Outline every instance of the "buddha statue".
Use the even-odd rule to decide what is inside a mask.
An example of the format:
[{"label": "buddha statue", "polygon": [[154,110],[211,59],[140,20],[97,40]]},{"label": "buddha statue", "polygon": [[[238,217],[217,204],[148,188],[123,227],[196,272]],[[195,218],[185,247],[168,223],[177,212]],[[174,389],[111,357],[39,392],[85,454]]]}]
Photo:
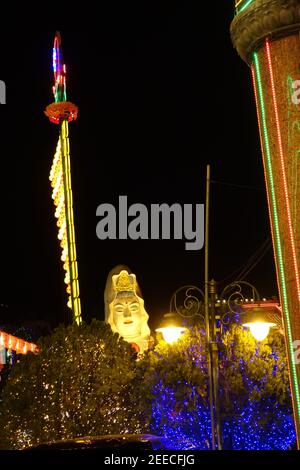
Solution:
[{"label": "buddha statue", "polygon": [[149,317],[145,309],[141,292],[137,283],[135,274],[131,273],[127,267],[122,266],[118,266],[109,273],[107,280],[104,297],[105,297],[105,321],[110,324],[113,331],[118,333],[124,340],[132,344],[132,345],[140,355],[149,348],[150,330],[147,323]]}]

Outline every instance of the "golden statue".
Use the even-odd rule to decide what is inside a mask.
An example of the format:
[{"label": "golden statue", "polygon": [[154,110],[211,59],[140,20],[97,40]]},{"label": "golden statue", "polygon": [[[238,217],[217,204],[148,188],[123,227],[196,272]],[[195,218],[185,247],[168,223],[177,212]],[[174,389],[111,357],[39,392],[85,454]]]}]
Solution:
[{"label": "golden statue", "polygon": [[113,331],[119,333],[122,338],[129,343],[141,354],[149,348],[150,330],[148,324],[148,315],[145,309],[141,292],[137,283],[135,274],[131,273],[128,267],[121,265],[116,267],[110,272],[108,276],[104,295],[105,303],[105,321],[110,324]]}]

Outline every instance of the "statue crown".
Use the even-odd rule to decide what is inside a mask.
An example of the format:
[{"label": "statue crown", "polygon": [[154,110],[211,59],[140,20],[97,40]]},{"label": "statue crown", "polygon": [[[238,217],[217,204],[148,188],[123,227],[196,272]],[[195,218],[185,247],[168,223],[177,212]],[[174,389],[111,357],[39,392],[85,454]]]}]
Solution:
[{"label": "statue crown", "polygon": [[113,275],[112,277],[114,290],[118,293],[119,292],[134,292],[135,294],[136,288],[136,276],[133,274],[129,274],[126,270],[122,270],[118,275]]}]

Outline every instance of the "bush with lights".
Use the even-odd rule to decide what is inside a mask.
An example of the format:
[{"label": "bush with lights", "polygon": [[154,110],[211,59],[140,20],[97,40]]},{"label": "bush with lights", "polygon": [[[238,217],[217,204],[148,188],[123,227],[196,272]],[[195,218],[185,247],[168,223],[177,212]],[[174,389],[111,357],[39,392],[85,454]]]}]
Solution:
[{"label": "bush with lights", "polygon": [[[296,436],[292,416],[292,409],[283,335],[271,332],[267,339],[259,343],[252,337],[251,333],[238,324],[233,324],[223,336],[220,346],[220,360],[219,364],[220,376],[219,390],[222,431],[224,448],[249,450],[288,449],[295,443]],[[210,417],[207,388],[207,362],[205,348],[205,336],[199,329],[193,328],[176,342],[170,345],[161,341],[149,356],[149,366],[145,373],[145,383],[151,388],[152,394],[151,404],[152,412],[151,430],[168,438],[171,449],[210,449],[211,437]]]},{"label": "bush with lights", "polygon": [[37,443],[88,435],[97,435],[132,432],[141,432],[141,423],[138,408],[134,402],[133,389],[135,385],[137,364],[135,352],[131,346],[111,331],[110,326],[94,319],[91,324],[60,326],[49,336],[40,340],[38,344],[40,351],[37,355],[30,354],[23,356],[13,369],[3,393],[0,411],[0,425],[8,448],[20,448]]},{"label": "bush with lights", "polygon": [[[0,443],[7,448],[18,448],[37,443],[88,435],[151,432],[166,438],[168,449],[211,449],[211,431],[208,395],[208,381],[205,335],[199,328],[193,327],[172,345],[162,342],[138,361],[134,349],[111,330],[110,325],[94,320],[91,324],[60,326],[53,334],[37,342],[41,353],[24,355],[13,369],[2,395],[0,406],[0,425],[5,441]],[[267,339],[258,344],[242,326],[233,324],[223,336],[220,345],[219,362],[220,380],[219,389],[223,442],[224,448],[250,450],[287,449],[294,445],[295,436],[283,337],[277,333],[270,333]]]},{"label": "bush with lights", "polygon": [[282,334],[271,330],[268,336],[264,341],[258,342],[254,339],[250,332],[239,325],[235,324],[223,336],[223,348],[220,360],[220,398],[223,421],[223,434],[225,441],[230,448],[248,450],[283,450],[291,448],[295,443],[296,437],[292,413],[292,407],[289,384],[288,367],[286,357],[284,338]]}]

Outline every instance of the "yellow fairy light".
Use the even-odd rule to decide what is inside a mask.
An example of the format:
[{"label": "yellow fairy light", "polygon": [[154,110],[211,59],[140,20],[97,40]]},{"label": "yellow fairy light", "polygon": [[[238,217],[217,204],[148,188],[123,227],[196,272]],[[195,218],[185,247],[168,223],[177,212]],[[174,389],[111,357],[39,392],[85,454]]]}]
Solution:
[{"label": "yellow fairy light", "polygon": [[64,202],[64,193],[63,186],[60,182],[60,185],[57,192],[56,193],[54,197],[53,196],[55,206],[57,206],[62,198]]},{"label": "yellow fairy light", "polygon": [[60,215],[57,220],[57,224],[55,224],[59,227],[63,226],[62,225],[65,221],[65,211],[62,211]]},{"label": "yellow fairy light", "polygon": [[65,247],[64,248],[62,252],[61,259],[61,261],[65,262],[67,257],[68,250],[67,246]]},{"label": "yellow fairy light", "polygon": [[59,230],[58,237],[59,240],[62,240],[64,236],[66,229],[66,223],[65,219],[62,223],[62,225]]},{"label": "yellow fairy light", "polygon": [[62,197],[59,202],[55,211],[55,217],[58,218],[59,218],[61,214],[64,209],[64,200]]}]

